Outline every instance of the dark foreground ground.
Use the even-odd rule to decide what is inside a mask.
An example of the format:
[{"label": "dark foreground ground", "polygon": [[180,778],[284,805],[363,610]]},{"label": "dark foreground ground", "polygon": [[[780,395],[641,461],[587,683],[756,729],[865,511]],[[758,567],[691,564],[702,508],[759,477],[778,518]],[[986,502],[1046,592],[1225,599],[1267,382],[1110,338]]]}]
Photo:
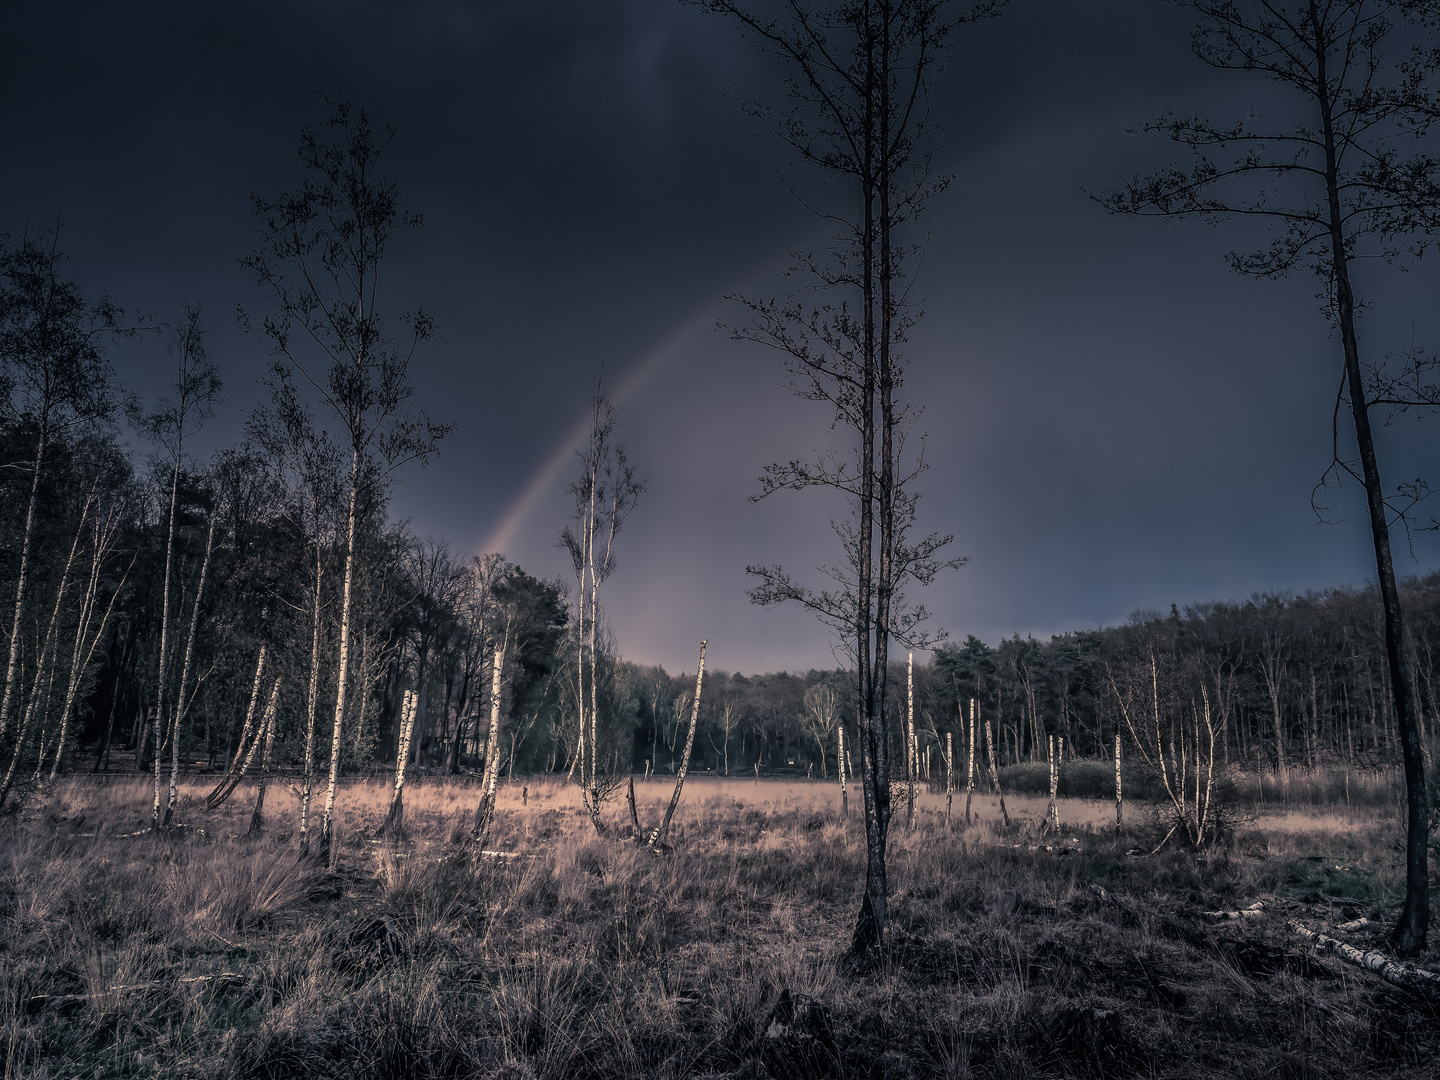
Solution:
[{"label": "dark foreground ground", "polygon": [[[1284,926],[1293,917],[1320,929],[1362,914],[1390,918],[1399,901],[1394,811],[1317,812],[1265,820],[1214,852],[1148,851],[1160,838],[1141,826],[1118,839],[1100,823],[1111,811],[1076,804],[1060,841],[984,826],[947,832],[931,806],[911,834],[898,814],[892,837],[892,933],[884,963],[858,974],[839,964],[856,908],[863,863],[860,830],[808,787],[712,781],[687,787],[674,852],[660,857],[594,835],[568,790],[536,784],[522,809],[519,782],[504,792],[493,847],[534,857],[458,859],[446,839],[474,790],[433,785],[412,793],[407,812],[411,841],[398,847],[370,841],[384,808],[380,784],[350,787],[341,806],[347,830],[336,871],[296,865],[290,793],[272,787],[270,827],[260,840],[238,838],[250,814],[245,791],[207,817],[200,783],[185,790],[178,836],[128,836],[149,814],[142,783],[74,780],[34,799],[18,820],[0,821],[0,1058],[9,1077],[777,1077],[1410,1077],[1440,1075],[1440,1022],[1434,1004],[1311,950]],[[1266,915],[1216,925],[1199,913],[1268,900]],[[666,790],[642,785],[641,819],[653,819]]]}]

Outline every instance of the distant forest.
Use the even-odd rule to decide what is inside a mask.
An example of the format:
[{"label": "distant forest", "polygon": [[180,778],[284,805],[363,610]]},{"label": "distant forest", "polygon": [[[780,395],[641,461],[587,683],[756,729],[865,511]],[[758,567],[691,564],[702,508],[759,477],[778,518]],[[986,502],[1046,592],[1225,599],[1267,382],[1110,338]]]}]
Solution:
[{"label": "distant forest", "polygon": [[[176,491],[170,578],[170,698],[181,702],[179,756],[184,770],[226,768],[260,687],[279,677],[274,750],[277,767],[297,767],[304,757],[309,715],[335,700],[333,663],[310,672],[319,577],[319,653],[335,652],[345,553],[340,532],[321,520],[319,534],[284,456],[257,429],[176,476],[163,460],[127,457],[113,424],[92,424],[50,437],[34,508],[9,725],[29,721],[20,773],[148,768],[155,752],[154,724],[172,482]],[[1339,588],[1303,596],[1271,595],[1133,615],[1126,625],[1054,636],[943,644],[914,663],[914,720],[921,751],[938,770],[946,733],[965,746],[960,706],[972,700],[993,726],[999,765],[1046,758],[1047,734],[1065,738],[1065,757],[1109,755],[1116,733],[1126,734],[1119,702],[1159,697],[1163,717],[1196,716],[1208,705],[1220,733],[1216,757],[1278,768],[1349,759],[1359,766],[1394,763],[1399,752],[1375,591]],[[396,760],[402,695],[419,693],[412,747],[415,765],[448,773],[476,767],[490,710],[490,657],[501,643],[510,659],[502,689],[502,769],[522,773],[571,771],[578,739],[574,584],[538,578],[496,554],[463,558],[389,520],[379,499],[362,508],[352,614],[354,684],[344,724],[342,771],[365,771]],[[851,675],[841,669],[752,675],[707,671],[692,768],[719,772],[835,776],[838,724],[855,740]],[[682,748],[695,676],[629,662],[603,623],[597,652],[601,771],[671,771]],[[1403,589],[1415,687],[1427,735],[1440,704],[1440,573],[1409,580]],[[34,473],[14,464],[0,472],[0,597],[15,598]],[[0,428],[5,462],[33,461],[39,433],[36,416],[15,408]],[[908,681],[904,661],[890,667],[891,733],[900,762]]]}]

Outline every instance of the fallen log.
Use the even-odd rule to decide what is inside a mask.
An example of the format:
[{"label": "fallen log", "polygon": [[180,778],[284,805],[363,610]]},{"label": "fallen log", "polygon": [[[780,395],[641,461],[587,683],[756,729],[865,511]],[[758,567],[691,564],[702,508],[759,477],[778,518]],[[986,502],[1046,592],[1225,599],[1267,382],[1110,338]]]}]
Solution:
[{"label": "fallen log", "polygon": [[1361,917],[1341,924],[1335,927],[1336,931],[1341,932],[1350,933],[1358,931],[1374,924],[1368,917]]},{"label": "fallen log", "polygon": [[1394,960],[1378,950],[1363,951],[1347,943],[1311,930],[1296,920],[1292,920],[1287,924],[1294,932],[1308,939],[1319,950],[1331,953],[1352,964],[1373,972],[1394,985],[1431,992],[1440,992],[1440,974]]},{"label": "fallen log", "polygon": [[1231,911],[1211,911],[1201,912],[1202,917],[1216,921],[1235,920],[1263,915],[1266,906],[1264,901],[1257,901],[1245,908]]}]

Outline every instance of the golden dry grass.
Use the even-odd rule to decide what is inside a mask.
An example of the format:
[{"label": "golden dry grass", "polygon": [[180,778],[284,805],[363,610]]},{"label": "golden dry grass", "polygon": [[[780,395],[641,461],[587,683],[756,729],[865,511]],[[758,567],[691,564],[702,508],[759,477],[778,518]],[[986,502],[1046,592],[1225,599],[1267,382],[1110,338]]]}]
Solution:
[{"label": "golden dry grass", "polygon": [[[1007,799],[1018,824],[1003,831],[990,798],[977,797],[982,827],[944,829],[942,796],[922,795],[920,827],[892,826],[892,928],[883,962],[859,972],[842,962],[864,867],[856,797],[842,820],[835,785],[699,778],[687,783],[669,855],[594,835],[573,788],[549,779],[504,785],[490,847],[534,858],[459,858],[448,836],[474,810],[475,787],[427,780],[407,793],[406,843],[374,843],[388,797],[383,782],[348,782],[340,793],[341,844],[335,873],[294,861],[294,803],[284,782],[270,789],[267,835],[244,840],[251,793],[244,788],[216,815],[203,811],[206,782],[183,784],[179,836],[124,836],[148,822],[149,791],[141,777],[100,782],[77,778],[54,787],[0,834],[0,1033],[6,1076],[669,1077],[1422,1076],[1440,1049],[1431,1005],[1303,950],[1282,927],[1286,916],[1325,926],[1357,911],[1387,918],[1398,903],[1397,825],[1390,810],[1271,817],[1217,852],[1127,856],[1160,840],[1132,804],[1130,832],[1114,838],[1112,804],[1063,800],[1064,844],[1035,836],[1045,800]],[[1267,897],[1275,914],[1238,926],[1210,927],[1197,913]],[[636,784],[642,822],[655,821],[672,784],[662,779]]]}]

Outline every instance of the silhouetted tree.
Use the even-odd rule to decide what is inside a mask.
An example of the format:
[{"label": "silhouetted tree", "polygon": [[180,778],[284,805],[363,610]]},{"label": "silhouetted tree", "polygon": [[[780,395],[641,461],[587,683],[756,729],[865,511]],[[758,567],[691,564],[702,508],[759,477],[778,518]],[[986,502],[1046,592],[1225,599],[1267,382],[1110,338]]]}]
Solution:
[{"label": "silhouetted tree", "polygon": [[1269,123],[1256,112],[1230,125],[1170,112],[1141,126],[1143,131],[1161,133],[1193,152],[1194,164],[1167,168],[1135,179],[1100,198],[1116,213],[1221,219],[1237,216],[1267,220],[1272,227],[1270,244],[1262,250],[1230,253],[1228,260],[1235,271],[1260,278],[1286,277],[1292,269],[1311,269],[1326,285],[1324,312],[1340,334],[1342,358],[1341,400],[1347,397],[1359,452],[1359,471],[1336,452],[1335,469],[1360,480],[1365,490],[1385,622],[1386,658],[1403,749],[1409,806],[1406,901],[1391,941],[1404,956],[1424,950],[1428,923],[1427,853],[1429,813],[1422,753],[1390,541],[1387,499],[1375,449],[1356,327],[1357,301],[1351,281],[1351,263],[1361,255],[1391,255],[1395,247],[1384,242],[1411,231],[1425,216],[1415,212],[1436,190],[1437,161],[1412,151],[1414,137],[1434,115],[1426,85],[1434,59],[1406,51],[1404,64],[1393,63],[1386,53],[1406,4],[1391,0],[1189,0],[1200,18],[1191,43],[1198,57],[1215,68],[1256,74],[1288,92],[1302,113],[1293,124]]}]

